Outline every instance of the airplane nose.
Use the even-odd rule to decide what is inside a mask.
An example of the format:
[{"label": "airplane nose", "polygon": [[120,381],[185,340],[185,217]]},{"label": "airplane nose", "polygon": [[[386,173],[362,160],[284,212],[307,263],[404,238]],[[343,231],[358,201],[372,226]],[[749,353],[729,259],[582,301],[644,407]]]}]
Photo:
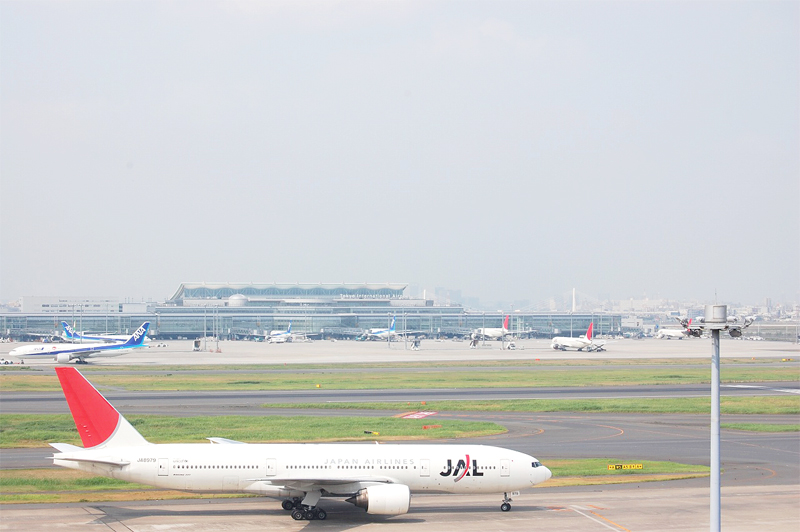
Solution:
[{"label": "airplane nose", "polygon": [[552,473],[549,469],[549,468],[543,466],[545,470],[545,474],[546,476],[545,481],[550,479],[552,477]]}]

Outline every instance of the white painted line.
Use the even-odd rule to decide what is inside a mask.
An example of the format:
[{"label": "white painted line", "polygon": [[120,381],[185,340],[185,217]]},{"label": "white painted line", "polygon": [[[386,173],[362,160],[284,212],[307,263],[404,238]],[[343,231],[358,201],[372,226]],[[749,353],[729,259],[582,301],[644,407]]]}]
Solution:
[{"label": "white painted line", "polygon": [[610,525],[599,520],[576,509],[580,507],[574,505],[570,507],[577,513],[593,521],[600,524],[609,529],[614,531],[619,532],[620,528],[610,526]]}]

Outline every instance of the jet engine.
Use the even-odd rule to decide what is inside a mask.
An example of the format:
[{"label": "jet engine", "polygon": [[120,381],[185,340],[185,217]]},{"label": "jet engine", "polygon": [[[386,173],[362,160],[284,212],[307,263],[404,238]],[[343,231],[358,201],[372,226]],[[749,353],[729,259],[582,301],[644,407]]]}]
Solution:
[{"label": "jet engine", "polygon": [[386,515],[395,515],[404,514],[408,512],[410,504],[410,487],[400,484],[386,484],[384,485],[375,485],[359,490],[355,496],[348,499],[346,501],[365,509],[369,514]]},{"label": "jet engine", "polygon": [[70,362],[70,355],[65,353],[60,354],[56,355],[56,362],[60,364],[66,364]]}]

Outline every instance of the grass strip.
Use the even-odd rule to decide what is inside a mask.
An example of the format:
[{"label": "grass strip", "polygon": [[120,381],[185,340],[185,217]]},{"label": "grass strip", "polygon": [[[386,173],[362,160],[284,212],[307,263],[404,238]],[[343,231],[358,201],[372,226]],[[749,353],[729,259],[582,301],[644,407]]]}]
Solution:
[{"label": "grass strip", "polygon": [[[232,390],[238,391],[326,389],[381,389],[539,387],[685,384],[710,383],[710,370],[702,367],[648,368],[627,368],[599,367],[595,368],[554,369],[545,371],[527,370],[487,369],[483,371],[432,370],[428,371],[395,372],[317,373],[261,373],[211,374],[170,373],[113,375],[93,374],[90,378],[93,384],[99,388],[109,387],[134,391],[179,391],[202,390],[209,391]],[[800,367],[731,367],[722,374],[722,383],[768,382],[773,381],[800,381]],[[37,375],[13,373],[0,373],[0,391],[60,391],[56,375]]]},{"label": "grass strip", "polygon": [[[398,411],[423,410],[446,411],[470,411],[539,412],[586,412],[609,413],[653,413],[710,414],[710,398],[656,398],[575,400],[565,399],[498,400],[494,401],[433,401],[422,403],[416,402],[344,403],[284,403],[262,404],[264,408],[308,409],[349,409]],[[800,396],[721,397],[720,408],[722,414],[800,414]]]},{"label": "grass strip", "polygon": [[[431,421],[380,417],[340,417],[330,418],[322,416],[205,416],[185,417],[141,415],[127,417],[128,421],[152,443],[178,443],[207,442],[206,437],[220,437],[247,442],[302,442],[445,439],[483,436],[504,433],[507,429],[495,423],[454,420],[437,420],[436,424],[442,426],[434,429],[423,429]],[[50,441],[82,445],[70,414],[0,414],[0,448],[45,447]],[[365,434],[365,430],[379,434]]]},{"label": "grass strip", "polygon": [[775,424],[753,423],[721,423],[721,428],[746,431],[759,432],[767,432],[771,433],[776,432],[796,432],[800,431],[800,424]]}]

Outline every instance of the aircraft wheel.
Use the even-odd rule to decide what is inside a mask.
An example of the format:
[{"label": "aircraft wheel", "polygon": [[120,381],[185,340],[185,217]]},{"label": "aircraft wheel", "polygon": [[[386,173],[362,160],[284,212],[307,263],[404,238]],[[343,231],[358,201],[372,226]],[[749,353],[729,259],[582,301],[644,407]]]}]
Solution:
[{"label": "aircraft wheel", "polygon": [[304,519],[304,512],[298,509],[294,509],[291,514],[292,518],[299,521]]},{"label": "aircraft wheel", "polygon": [[327,515],[326,511],[320,508],[321,509],[317,509],[317,516],[316,514],[317,519],[321,520],[325,520],[327,516]]},{"label": "aircraft wheel", "polygon": [[511,510],[511,506],[509,503],[505,502],[503,503],[502,503],[500,508],[502,512],[507,512]]},{"label": "aircraft wheel", "polygon": [[287,499],[288,500],[283,500],[281,505],[284,510],[289,511],[293,510],[295,506],[293,502],[292,501]]},{"label": "aircraft wheel", "polygon": [[304,516],[306,520],[311,520],[315,519],[316,515],[315,510],[309,509],[305,511]]}]

